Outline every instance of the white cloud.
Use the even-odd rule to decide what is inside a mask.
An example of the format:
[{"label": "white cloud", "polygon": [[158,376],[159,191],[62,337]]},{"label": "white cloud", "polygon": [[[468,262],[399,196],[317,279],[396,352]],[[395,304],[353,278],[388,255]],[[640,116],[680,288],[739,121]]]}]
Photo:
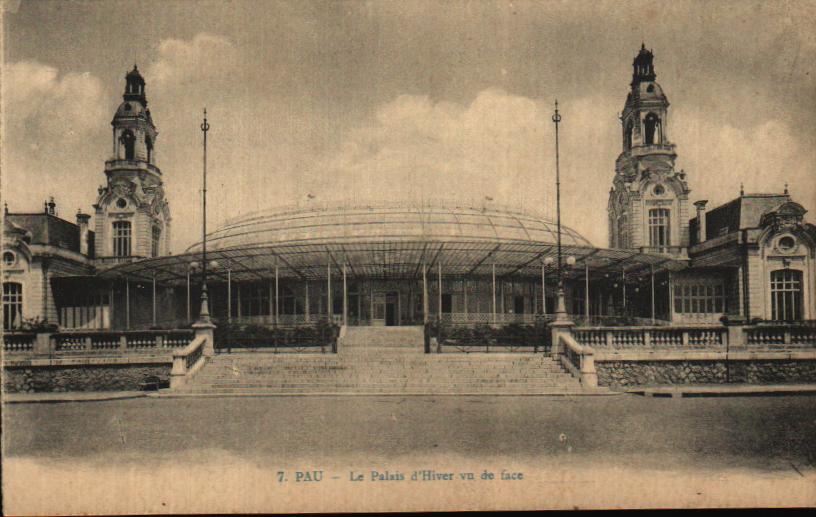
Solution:
[{"label": "white cloud", "polygon": [[29,210],[33,207],[39,208],[43,199],[49,195],[55,195],[65,217],[71,220],[74,209],[81,207],[86,211],[95,199],[95,187],[102,179],[100,175],[108,141],[108,129],[103,121],[107,119],[102,85],[98,78],[88,73],[68,73],[61,76],[57,69],[37,62],[22,61],[4,64],[2,85],[3,111],[3,190],[11,210]]}]

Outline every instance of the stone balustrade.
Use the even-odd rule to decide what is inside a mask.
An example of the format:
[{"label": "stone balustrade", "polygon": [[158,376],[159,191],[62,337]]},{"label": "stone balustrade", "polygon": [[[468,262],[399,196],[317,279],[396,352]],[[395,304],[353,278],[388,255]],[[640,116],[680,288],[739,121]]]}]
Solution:
[{"label": "stone balustrade", "polygon": [[809,326],[787,325],[776,325],[772,326],[760,325],[742,328],[746,344],[751,347],[766,347],[771,348],[782,347],[786,348],[791,347],[812,346],[816,346],[816,327]]},{"label": "stone balustrade", "polygon": [[177,388],[184,384],[185,380],[203,366],[206,360],[205,352],[211,337],[204,333],[199,333],[192,342],[184,348],[173,352],[172,361],[172,367],[170,381],[170,388],[173,389]]},{"label": "stone balustrade", "polygon": [[678,327],[656,326],[646,326],[642,327],[604,327],[582,328],[573,329],[572,334],[578,343],[595,348],[610,349],[703,349],[720,348],[726,345],[728,332],[725,326],[686,326]]},{"label": "stone balustrade", "polygon": [[193,330],[127,331],[96,330],[92,331],[45,333],[24,332],[3,334],[3,349],[6,354],[44,356],[99,354],[115,355],[132,353],[169,352],[170,350],[187,346],[193,338]]},{"label": "stone balustrade", "polygon": [[565,368],[569,371],[576,377],[580,379],[582,385],[587,388],[597,388],[598,382],[594,358],[594,351],[591,347],[580,345],[568,331],[557,331],[557,337],[558,341],[561,361]]}]

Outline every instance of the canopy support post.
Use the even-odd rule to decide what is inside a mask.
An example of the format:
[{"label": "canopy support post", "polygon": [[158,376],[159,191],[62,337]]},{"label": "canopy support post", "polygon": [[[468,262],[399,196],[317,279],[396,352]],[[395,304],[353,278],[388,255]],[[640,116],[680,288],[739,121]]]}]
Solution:
[{"label": "canopy support post", "polygon": [[343,285],[343,312],[342,316],[343,320],[343,325],[344,327],[348,326],[348,301],[347,278],[346,264],[344,261],[342,265]]},{"label": "canopy support post", "polygon": [[651,322],[653,326],[655,323],[655,295],[654,272],[654,267],[653,264],[650,268],[650,277],[651,283],[650,287],[651,291]]},{"label": "canopy support post", "polygon": [[155,327],[157,323],[156,304],[156,278],[154,272],[152,279],[152,326]]},{"label": "canopy support post", "polygon": [[423,323],[427,324],[429,320],[429,306],[428,295],[427,272],[427,266],[424,262],[422,267],[423,277],[422,279],[423,283]]},{"label": "canopy support post", "polygon": [[585,319],[589,325],[590,313],[590,286],[589,269],[588,262],[585,261],[585,296],[584,294],[585,302]]},{"label": "canopy support post", "polygon": [[437,261],[438,271],[438,296],[437,319],[438,323],[441,323],[442,315],[442,274],[441,261]]},{"label": "canopy support post", "polygon": [[331,285],[331,264],[330,260],[327,264],[327,316],[329,324],[333,323],[333,305]]},{"label": "canopy support post", "polygon": [[309,289],[309,284],[308,280],[305,280],[305,300],[304,315],[305,323],[310,323],[310,312]]},{"label": "canopy support post", "polygon": [[274,284],[275,294],[275,326],[277,327],[279,324],[279,316],[280,312],[279,305],[279,268],[276,263],[275,270]]},{"label": "canopy support post", "polygon": [[496,298],[496,272],[495,263],[492,263],[492,317],[493,325],[497,325]]},{"label": "canopy support post", "polygon": [[126,293],[125,291],[126,297],[126,330],[130,330],[130,298],[129,294],[130,288],[130,282],[129,277],[126,277]]},{"label": "canopy support post", "polygon": [[232,321],[232,312],[231,279],[231,268],[228,268],[227,271],[227,320],[230,324]]}]

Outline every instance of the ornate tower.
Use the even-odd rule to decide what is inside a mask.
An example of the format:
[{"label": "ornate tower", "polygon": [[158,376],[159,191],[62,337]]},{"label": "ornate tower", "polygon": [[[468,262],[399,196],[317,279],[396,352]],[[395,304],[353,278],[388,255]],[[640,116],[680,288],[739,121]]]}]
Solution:
[{"label": "ornate tower", "polygon": [[630,91],[620,118],[622,126],[622,151],[616,162],[616,171],[609,197],[608,207],[610,247],[642,250],[648,252],[685,256],[688,243],[688,188],[684,171],[675,171],[675,146],[670,142],[668,134],[668,100],[656,79],[653,62],[653,53],[643,45],[633,63],[633,75]]},{"label": "ornate tower", "polygon": [[105,162],[106,185],[99,188],[99,197],[94,207],[96,211],[95,226],[95,251],[97,257],[148,257],[170,254],[170,213],[163,186],[161,171],[156,165],[156,139],[158,133],[152,119],[145,93],[145,81],[135,66],[126,76],[126,85],[122,103],[118,107],[112,121],[112,158]]}]

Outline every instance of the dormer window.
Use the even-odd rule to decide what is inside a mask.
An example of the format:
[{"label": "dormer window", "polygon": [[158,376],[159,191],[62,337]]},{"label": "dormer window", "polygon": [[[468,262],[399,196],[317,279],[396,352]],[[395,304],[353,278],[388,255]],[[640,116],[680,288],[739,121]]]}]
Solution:
[{"label": "dormer window", "polygon": [[654,91],[654,86],[655,85],[652,84],[648,85],[647,90],[648,93],[653,93]]},{"label": "dormer window", "polygon": [[655,196],[661,196],[665,194],[665,189],[662,185],[658,185],[654,187],[653,192]]},{"label": "dormer window", "polygon": [[127,206],[127,201],[123,198],[118,198],[116,202],[116,207],[120,209],[125,209]]}]

